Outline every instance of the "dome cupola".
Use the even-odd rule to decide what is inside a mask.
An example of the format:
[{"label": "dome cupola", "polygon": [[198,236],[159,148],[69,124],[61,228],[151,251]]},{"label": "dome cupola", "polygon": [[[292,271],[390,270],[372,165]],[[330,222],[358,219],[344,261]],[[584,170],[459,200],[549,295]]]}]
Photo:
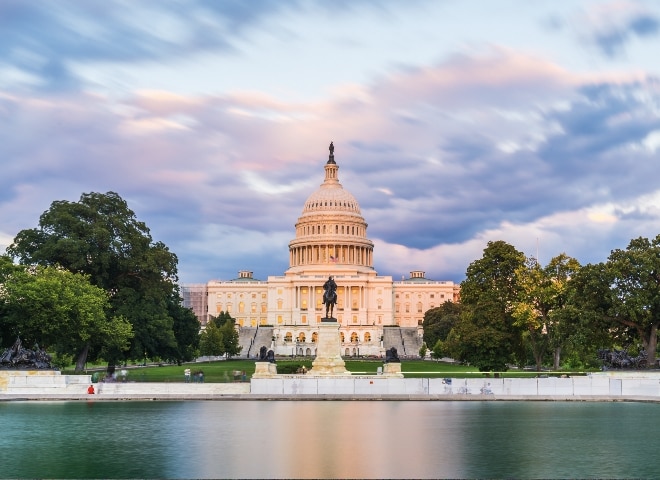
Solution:
[{"label": "dome cupola", "polygon": [[367,224],[361,214],[360,207],[355,197],[340,184],[338,177],[339,168],[334,158],[334,146],[331,141],[329,148],[330,152],[328,160],[324,167],[325,171],[325,179],[318,189],[309,196],[304,204],[302,213],[296,224],[296,238],[290,242],[290,268],[315,265],[322,266],[348,265],[373,269],[373,244],[366,236]]}]

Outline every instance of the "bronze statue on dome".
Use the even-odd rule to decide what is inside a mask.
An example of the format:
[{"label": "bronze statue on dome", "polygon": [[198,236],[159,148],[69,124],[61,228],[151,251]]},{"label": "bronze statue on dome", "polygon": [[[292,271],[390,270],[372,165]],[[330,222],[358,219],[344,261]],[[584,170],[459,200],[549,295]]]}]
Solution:
[{"label": "bronze statue on dome", "polygon": [[334,146],[332,140],[329,146],[329,149],[331,157],[333,154],[334,156]]}]

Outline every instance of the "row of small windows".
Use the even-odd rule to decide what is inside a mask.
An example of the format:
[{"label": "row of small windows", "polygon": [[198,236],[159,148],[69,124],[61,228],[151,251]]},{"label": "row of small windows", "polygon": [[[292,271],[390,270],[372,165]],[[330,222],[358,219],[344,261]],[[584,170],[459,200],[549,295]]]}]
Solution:
[{"label": "row of small windows", "polygon": [[[410,298],[410,294],[406,292],[405,296],[406,300]],[[429,293],[429,298],[433,299],[434,297],[435,299],[435,294],[431,293],[430,295]],[[417,295],[418,299],[422,299],[423,295],[421,293]],[[399,298],[400,296],[400,294],[398,292],[395,296],[395,298]],[[440,298],[445,298],[445,296],[444,294],[440,294]]]},{"label": "row of small windows", "polygon": [[[422,303],[417,303],[416,308],[417,306],[417,313],[424,313],[424,308]],[[405,310],[405,313],[410,313],[411,304],[407,302],[404,306]],[[400,313],[400,305],[399,303],[395,303],[395,313]],[[428,308],[429,309],[435,308],[435,304],[431,303]]]},{"label": "row of small windows", "polygon": [[[296,338],[296,342],[306,342],[306,337],[304,332],[300,332]],[[359,336],[356,332],[352,332],[350,338],[350,342],[354,343],[359,341]],[[284,339],[285,342],[293,342],[293,336],[291,332],[286,332]],[[371,342],[371,334],[368,332],[366,332],[363,337],[363,342]],[[312,335],[311,340],[313,343],[317,343],[317,332],[313,332]],[[343,332],[340,332],[341,342],[345,342],[345,336]]]},{"label": "row of small windows", "polygon": [[[238,307],[238,313],[245,313],[245,302],[239,302]],[[252,303],[250,306],[250,313],[257,313],[258,306],[257,303]],[[228,302],[224,311],[231,314],[233,309],[233,304]],[[216,310],[218,314],[223,310],[223,303],[216,303]],[[262,302],[261,307],[261,313],[267,313],[267,304]]]},{"label": "row of small windows", "polygon": [[[257,298],[257,294],[256,293],[252,293],[251,296],[252,299],[256,299]],[[266,299],[267,298],[267,294],[266,293],[262,293],[261,296],[262,299]],[[229,299],[233,298],[232,297],[232,293],[227,293],[226,296]],[[241,293],[236,295],[240,296],[239,297],[239,298],[243,298],[245,294]]]},{"label": "row of small windows", "polygon": [[[359,235],[365,235],[364,229],[362,227],[358,227],[345,225],[334,225],[334,234]],[[333,233],[331,225],[308,225],[303,228],[303,232],[305,235],[316,234],[329,234]]]},{"label": "row of small windows", "polygon": [[318,202],[311,202],[306,205],[306,209],[325,207],[341,207],[348,208],[354,210],[358,210],[358,205],[351,202],[348,202],[344,201],[344,202],[333,200],[329,201]]}]

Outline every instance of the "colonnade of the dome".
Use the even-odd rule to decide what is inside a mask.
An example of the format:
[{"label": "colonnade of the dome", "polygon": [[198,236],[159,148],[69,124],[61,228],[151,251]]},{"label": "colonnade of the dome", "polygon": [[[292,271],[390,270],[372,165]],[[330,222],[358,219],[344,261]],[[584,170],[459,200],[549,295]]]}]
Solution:
[{"label": "colonnade of the dome", "polygon": [[303,244],[299,246],[290,245],[290,267],[305,265],[334,264],[354,265],[372,267],[373,265],[373,246],[364,246],[352,244]]}]

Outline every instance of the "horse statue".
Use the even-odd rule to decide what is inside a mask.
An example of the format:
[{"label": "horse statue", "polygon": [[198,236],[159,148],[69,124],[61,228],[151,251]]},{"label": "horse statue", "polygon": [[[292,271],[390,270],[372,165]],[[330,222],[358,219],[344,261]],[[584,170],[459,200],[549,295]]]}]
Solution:
[{"label": "horse statue", "polygon": [[337,287],[336,283],[334,281],[332,276],[329,276],[328,280],[323,285],[324,290],[323,299],[323,303],[325,304],[326,308],[325,318],[332,318],[334,307],[337,301],[337,295],[336,291]]}]

